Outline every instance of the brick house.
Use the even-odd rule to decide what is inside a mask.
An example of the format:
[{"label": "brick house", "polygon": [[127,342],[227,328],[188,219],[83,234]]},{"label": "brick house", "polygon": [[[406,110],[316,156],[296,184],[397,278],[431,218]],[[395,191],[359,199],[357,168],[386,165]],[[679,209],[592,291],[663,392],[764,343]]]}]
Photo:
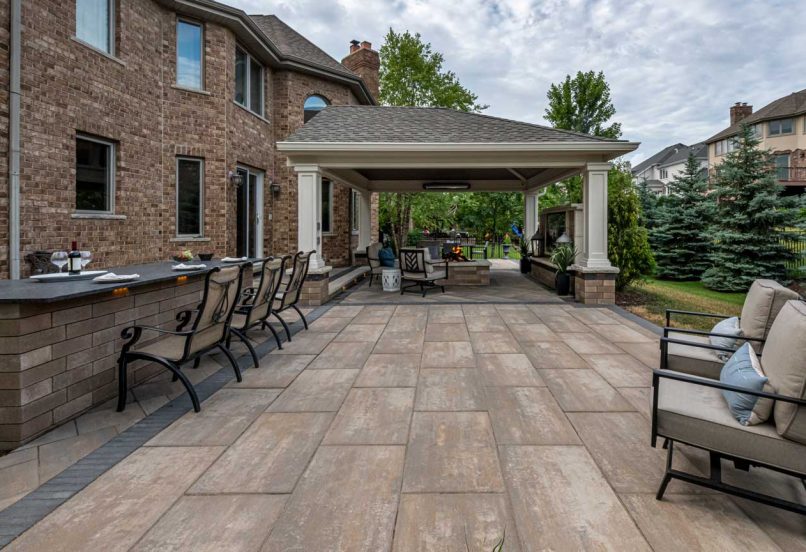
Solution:
[{"label": "brick house", "polygon": [[[0,156],[0,277],[26,276],[30,269],[24,258],[33,251],[66,249],[73,239],[94,254],[93,268],[167,259],[180,250],[256,256],[287,253],[297,250],[297,185],[275,143],[293,132],[325,105],[373,105],[378,92],[379,57],[368,42],[354,44],[341,64],[274,16],[249,16],[239,10],[208,0],[108,0],[89,10],[87,4],[54,0],[21,3],[19,91],[11,85],[14,67],[11,55],[0,56],[0,148],[9,155]],[[351,264],[359,203],[349,187],[324,181],[322,254],[330,265]],[[19,247],[14,243],[14,177],[9,172],[15,111],[10,98],[18,91],[19,96]],[[0,2],[0,46],[8,54],[13,37],[9,0]],[[377,206],[377,193],[369,205]]]}]

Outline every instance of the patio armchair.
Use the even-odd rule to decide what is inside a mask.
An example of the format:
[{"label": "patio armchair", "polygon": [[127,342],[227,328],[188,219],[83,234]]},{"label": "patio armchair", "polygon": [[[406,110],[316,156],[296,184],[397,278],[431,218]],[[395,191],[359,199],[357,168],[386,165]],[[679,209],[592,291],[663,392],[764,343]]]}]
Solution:
[{"label": "patio armchair", "polygon": [[730,318],[726,315],[683,311],[670,309],[666,309],[666,324],[660,344],[661,350],[660,367],[699,376],[717,378],[725,361],[735,349],[711,344],[710,337],[733,337],[739,340],[737,346],[748,340],[759,354],[763,352],[767,335],[779,311],[787,301],[801,298],[797,292],[784,287],[774,281],[760,279],[753,283],[746,297],[739,320],[742,335],[738,337],[706,331],[672,328],[672,315],[677,314],[710,318],[715,320]]},{"label": "patio armchair", "polygon": [[300,296],[303,284],[308,273],[310,259],[314,251],[306,253],[300,251],[293,258],[293,266],[289,281],[285,284],[281,285],[275,296],[276,300],[275,306],[271,314],[280,321],[285,331],[288,341],[292,340],[290,329],[287,323],[279,314],[289,309],[295,310],[302,320],[305,329],[308,330],[308,324],[304,315],[297,306]]},{"label": "patio armchair", "polygon": [[[763,494],[760,489],[738,488],[721,480],[722,459],[733,461],[736,468],[746,471],[753,467],[765,468],[798,478],[806,486],[806,302],[792,299],[782,307],[767,336],[764,355],[760,360],[763,371],[773,392],[757,391],[720,382],[718,378],[706,378],[669,370],[654,370],[653,387],[651,445],[656,446],[658,438],[664,439],[667,456],[666,470],[655,498],[661,500],[668,484],[673,478],[769,505],[806,515],[806,505]],[[724,389],[774,401],[772,416],[768,421],[754,425],[741,425],[732,414],[722,394]],[[674,443],[682,443],[708,451],[710,458],[710,476],[704,477],[672,468]]]},{"label": "patio armchair", "polygon": [[483,245],[473,245],[469,246],[470,248],[470,259],[476,259],[477,255],[481,255],[481,258],[486,259],[488,258],[488,251],[489,241],[485,241]]},{"label": "patio armchair", "polygon": [[278,334],[267,321],[272,312],[274,304],[274,298],[280,286],[286,262],[291,257],[287,255],[279,259],[271,257],[262,260],[259,283],[257,287],[244,288],[241,297],[241,302],[236,308],[230,324],[230,334],[227,341],[228,349],[233,335],[245,344],[252,357],[255,368],[259,366],[257,354],[246,335],[248,331],[256,326],[260,326],[264,329],[268,328],[274,336],[278,349],[282,349],[282,345]]},{"label": "patio armchair", "polygon": [[401,271],[401,283],[408,281],[413,283],[407,286],[401,285],[401,295],[406,292],[418,287],[424,298],[427,290],[439,287],[444,294],[444,285],[436,285],[437,280],[446,280],[448,276],[448,263],[444,261],[432,261],[428,248],[414,248],[410,249],[402,248],[399,254],[399,259]]},{"label": "patio armchair", "polygon": [[376,276],[381,279],[383,267],[380,260],[379,253],[383,246],[380,242],[375,242],[366,247],[366,253],[368,262],[370,269],[370,275],[369,286],[372,286],[373,280]]},{"label": "patio armchair", "polygon": [[[205,275],[203,298],[198,308],[179,312],[176,317],[179,324],[175,331],[152,326],[135,325],[124,328],[121,333],[122,338],[128,340],[124,343],[118,362],[119,393],[117,411],[121,412],[125,409],[127,392],[127,366],[130,361],[143,360],[160,364],[172,372],[174,381],[180,380],[189,394],[195,411],[200,412],[200,405],[194,387],[181,370],[182,365],[192,361],[197,365],[201,356],[215,349],[221,350],[227,357],[232,366],[238,382],[242,381],[240,369],[236,360],[226,345],[229,332],[229,325],[240,294],[243,270],[251,269],[251,263],[213,268]],[[155,332],[166,337],[138,346],[144,331]]]}]

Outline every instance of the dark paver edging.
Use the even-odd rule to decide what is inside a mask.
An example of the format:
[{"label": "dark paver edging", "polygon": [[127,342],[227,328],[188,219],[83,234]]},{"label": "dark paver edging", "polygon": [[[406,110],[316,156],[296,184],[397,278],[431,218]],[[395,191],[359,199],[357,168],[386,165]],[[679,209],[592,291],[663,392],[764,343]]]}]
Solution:
[{"label": "dark paver edging", "polygon": [[[0,548],[4,547],[143,445],[183,415],[193,409],[185,392],[153,413],[145,417],[123,432],[40,486],[16,502],[0,512]],[[195,386],[200,401],[204,401],[235,378],[231,366],[225,366]],[[255,348],[260,359],[276,348],[275,340],[269,335],[269,339]],[[337,303],[332,303],[318,307],[306,316],[309,323],[315,321]],[[247,353],[236,359],[243,372],[252,367],[251,356]],[[294,335],[303,329],[302,321],[298,320],[289,326]]]}]

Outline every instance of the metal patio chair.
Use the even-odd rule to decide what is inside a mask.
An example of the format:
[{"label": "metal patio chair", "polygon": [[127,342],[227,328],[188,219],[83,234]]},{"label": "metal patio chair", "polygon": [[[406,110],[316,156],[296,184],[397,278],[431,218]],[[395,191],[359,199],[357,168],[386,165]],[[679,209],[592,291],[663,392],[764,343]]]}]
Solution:
[{"label": "metal patio chair", "polygon": [[281,285],[276,294],[276,304],[272,313],[281,323],[285,331],[288,341],[292,340],[290,329],[288,325],[280,315],[280,313],[289,309],[295,310],[301,318],[305,329],[308,330],[308,324],[304,315],[297,306],[300,296],[303,284],[307,276],[311,257],[314,251],[306,253],[300,251],[293,258],[293,264],[291,276],[287,284]]},{"label": "metal patio chair", "polygon": [[375,277],[381,278],[383,267],[380,260],[379,255],[380,250],[383,248],[383,244],[378,241],[367,246],[366,251],[367,259],[370,269],[370,275],[369,286],[371,286]]},{"label": "metal patio chair", "polygon": [[[206,274],[202,301],[196,309],[182,311],[175,316],[179,324],[175,331],[152,326],[135,325],[122,329],[121,336],[128,341],[124,344],[118,361],[119,377],[119,392],[117,412],[125,410],[127,391],[127,364],[132,361],[143,360],[158,363],[172,372],[174,381],[180,380],[189,394],[195,411],[200,412],[198,397],[192,384],[181,370],[182,365],[192,361],[196,364],[202,355],[218,348],[226,355],[232,366],[238,382],[242,381],[240,369],[235,358],[226,345],[230,324],[240,293],[243,271],[251,268],[251,263],[214,268]],[[166,335],[163,339],[135,348],[142,336],[144,330]],[[190,324],[190,330],[183,329]]]},{"label": "metal patio chair", "polygon": [[257,355],[246,335],[248,331],[256,326],[260,326],[264,329],[268,328],[273,335],[279,349],[283,348],[278,334],[266,319],[273,313],[274,298],[281,283],[286,263],[290,256],[286,255],[279,259],[271,257],[261,260],[262,264],[258,286],[242,289],[241,302],[236,308],[230,324],[230,334],[227,341],[227,348],[233,335],[243,342],[249,350],[256,368],[260,365]]},{"label": "metal patio chair", "polygon": [[424,298],[427,290],[439,287],[444,294],[444,285],[435,284],[439,280],[448,280],[448,263],[444,261],[432,261],[428,248],[402,249],[399,257],[401,273],[401,282],[409,281],[414,283],[407,286],[401,285],[401,295],[413,288],[418,287]]}]

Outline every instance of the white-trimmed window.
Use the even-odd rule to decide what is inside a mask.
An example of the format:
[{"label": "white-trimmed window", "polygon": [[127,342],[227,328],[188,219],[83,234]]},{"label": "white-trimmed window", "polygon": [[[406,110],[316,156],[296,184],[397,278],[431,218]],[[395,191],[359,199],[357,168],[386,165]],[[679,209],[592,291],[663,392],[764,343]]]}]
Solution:
[{"label": "white-trimmed window", "polygon": [[176,182],[176,235],[182,237],[203,237],[204,173],[204,160],[197,158],[177,157]]},{"label": "white-trimmed window", "polygon": [[785,119],[774,120],[768,122],[768,136],[775,136],[788,134],[792,134],[794,125],[792,118],[787,118]]},{"label": "white-trimmed window", "polygon": [[319,95],[312,95],[307,98],[304,103],[304,122],[306,123],[323,109],[330,104],[327,99]]},{"label": "white-trimmed window", "polygon": [[199,90],[203,90],[203,62],[204,40],[204,32],[202,24],[182,19],[178,19],[176,29],[176,84],[183,87]]},{"label": "white-trimmed window", "polygon": [[236,46],[235,79],[235,102],[260,116],[264,116],[264,67],[242,49]]},{"label": "white-trimmed window", "polygon": [[114,24],[115,16],[114,12],[115,0],[75,0],[76,11],[75,32],[76,38],[91,46],[114,56]]},{"label": "white-trimmed window", "polygon": [[790,180],[790,154],[779,154],[774,157],[774,161],[776,170],[776,175],[777,179],[782,181],[786,181]]},{"label": "white-trimmed window", "polygon": [[76,138],[76,213],[104,214],[114,213],[115,169],[115,144],[110,141],[79,134]]},{"label": "white-trimmed window", "polygon": [[735,137],[731,137],[719,141],[715,143],[715,155],[720,156],[728,153],[733,151],[736,147],[736,141]]},{"label": "white-trimmed window", "polygon": [[359,234],[360,214],[361,205],[360,202],[360,195],[358,191],[353,189],[351,192],[351,205],[352,209],[351,216],[351,229],[353,234]]},{"label": "white-trimmed window", "polygon": [[668,170],[666,169],[660,169],[660,179],[664,179],[668,178]]},{"label": "white-trimmed window", "polygon": [[322,188],[321,193],[322,197],[321,204],[321,232],[324,234],[332,233],[333,211],[333,185],[331,181],[322,178]]}]

